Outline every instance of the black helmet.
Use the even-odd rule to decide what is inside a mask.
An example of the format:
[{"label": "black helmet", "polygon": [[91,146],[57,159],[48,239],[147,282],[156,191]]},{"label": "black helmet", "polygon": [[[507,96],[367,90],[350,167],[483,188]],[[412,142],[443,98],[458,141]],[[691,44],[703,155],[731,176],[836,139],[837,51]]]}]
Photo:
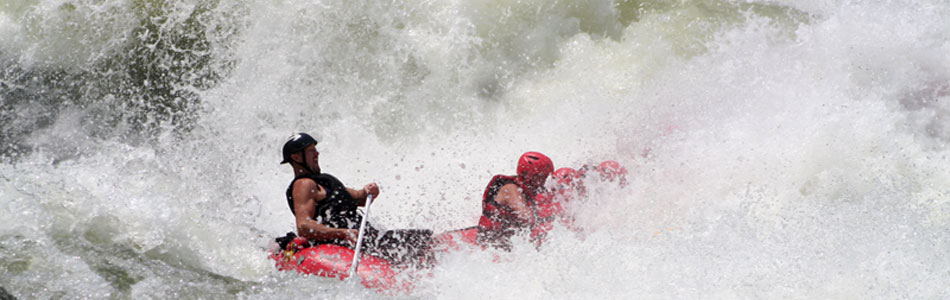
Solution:
[{"label": "black helmet", "polygon": [[283,159],[280,164],[291,162],[291,155],[303,151],[306,147],[319,143],[314,138],[309,135],[305,133],[299,133],[290,137],[284,145],[283,148]]}]

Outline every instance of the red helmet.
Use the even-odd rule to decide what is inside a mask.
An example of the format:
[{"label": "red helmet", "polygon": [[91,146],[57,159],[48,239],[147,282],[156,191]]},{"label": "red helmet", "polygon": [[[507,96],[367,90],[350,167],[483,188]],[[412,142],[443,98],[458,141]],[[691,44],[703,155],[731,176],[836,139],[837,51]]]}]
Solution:
[{"label": "red helmet", "polygon": [[556,180],[558,184],[565,185],[571,185],[575,179],[575,178],[579,177],[579,173],[575,169],[568,167],[560,168],[553,172],[552,177]]},{"label": "red helmet", "polygon": [[553,163],[550,158],[543,154],[538,152],[525,152],[519,159],[517,169],[518,177],[522,179],[525,183],[535,184],[539,186],[544,184],[544,182],[549,175],[554,171]]},{"label": "red helmet", "polygon": [[612,160],[607,160],[598,165],[595,169],[599,174],[603,180],[613,181],[619,178],[622,184],[624,183],[627,172],[627,170],[617,162]]}]

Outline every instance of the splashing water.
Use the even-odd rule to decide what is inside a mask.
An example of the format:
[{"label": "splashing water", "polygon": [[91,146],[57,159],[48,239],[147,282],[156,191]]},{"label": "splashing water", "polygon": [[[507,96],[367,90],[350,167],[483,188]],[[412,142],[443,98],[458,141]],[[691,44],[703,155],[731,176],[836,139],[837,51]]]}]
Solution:
[{"label": "splashing water", "polygon": [[[939,299],[950,296],[950,161],[947,157],[950,125],[950,5],[939,1],[856,3],[849,1],[520,1],[362,2],[326,0],[316,2],[183,0],[87,1],[12,0],[0,4],[0,216],[0,298],[291,298],[586,299],[754,298]],[[265,250],[273,238],[295,228],[282,194],[292,175],[279,161],[283,139],[302,130],[320,139],[321,167],[353,187],[377,181],[383,191],[373,210],[373,222],[385,228],[428,228],[441,231],[476,225],[482,190],[493,174],[512,174],[522,151],[546,152],[559,168],[615,159],[630,169],[627,187],[591,182],[589,195],[567,206],[583,233],[556,226],[541,249],[517,238],[512,253],[469,251],[447,254],[410,295],[383,295],[349,282],[276,271]]]}]

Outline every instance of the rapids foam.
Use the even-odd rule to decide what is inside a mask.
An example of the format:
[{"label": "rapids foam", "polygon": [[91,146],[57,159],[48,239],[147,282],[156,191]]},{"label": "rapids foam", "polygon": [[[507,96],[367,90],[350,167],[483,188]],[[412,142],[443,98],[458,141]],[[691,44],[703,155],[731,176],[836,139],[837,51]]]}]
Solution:
[{"label": "rapids foam", "polygon": [[410,298],[468,299],[473,298],[947,298],[950,208],[947,113],[950,94],[950,5],[937,1],[894,1],[882,4],[822,1],[753,3],[636,1],[573,3],[473,1],[428,3],[327,1],[283,3],[263,1],[229,5],[193,0],[170,3],[106,1],[94,5],[47,1],[15,1],[0,7],[0,122],[1,126],[0,219],[0,286],[18,298],[198,297],[219,298],[388,298],[351,283],[277,272],[265,257],[271,239],[295,228],[282,194],[291,178],[286,166],[278,165],[280,144],[293,132],[307,131],[318,137],[322,168],[355,188],[375,180],[383,189],[371,220],[383,228],[421,227],[441,231],[476,225],[482,190],[493,173],[514,173],[514,160],[525,150],[548,153],[558,168],[615,159],[631,170],[625,187],[592,182],[590,195],[568,205],[583,233],[557,226],[541,249],[520,238],[511,253],[468,251],[446,255]]}]

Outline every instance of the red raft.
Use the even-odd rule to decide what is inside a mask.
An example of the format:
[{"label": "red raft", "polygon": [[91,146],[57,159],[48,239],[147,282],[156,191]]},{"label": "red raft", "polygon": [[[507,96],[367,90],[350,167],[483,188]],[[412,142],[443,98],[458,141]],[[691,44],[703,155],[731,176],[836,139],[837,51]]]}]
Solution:
[{"label": "red raft", "polygon": [[[602,181],[618,182],[622,187],[625,183],[627,170],[616,161],[606,161],[595,167],[586,165],[577,170],[570,168],[557,169],[552,176],[558,182],[558,189],[538,195],[535,199],[537,210],[530,238],[540,244],[556,221],[574,230],[580,230],[573,226],[573,220],[566,217],[562,202],[567,202],[576,195],[586,195],[586,189],[583,182],[588,173],[599,175]],[[326,244],[307,247],[306,239],[297,237],[283,249],[272,251],[270,258],[276,261],[276,267],[282,271],[294,270],[299,273],[332,278],[346,279],[353,260],[354,250],[342,246]],[[362,253],[356,274],[361,278],[361,282],[365,287],[387,293],[408,293],[413,289],[412,278],[418,278],[417,274],[405,274],[408,268],[393,266],[388,260]],[[447,232],[436,235],[429,249],[436,254],[459,251],[466,249],[482,249],[476,241],[477,227],[470,227]]]},{"label": "red raft", "polygon": [[[349,271],[353,264],[354,250],[338,245],[326,244],[304,247],[293,243],[287,247],[292,250],[275,251],[271,253],[270,258],[276,261],[277,270],[286,271],[294,270],[299,273],[344,280],[350,276]],[[361,278],[361,284],[367,288],[392,292],[407,291],[412,289],[411,282],[398,280],[396,275],[398,269],[393,267],[387,260],[370,255],[361,254],[359,265],[355,273]]]},{"label": "red raft", "polygon": [[[346,247],[330,244],[324,244],[307,247],[306,239],[297,237],[283,250],[271,252],[270,258],[276,261],[275,265],[279,271],[289,271],[294,270],[299,273],[343,280],[350,276],[349,271],[352,266],[354,250]],[[413,285],[410,279],[415,276],[397,276],[409,270],[406,268],[394,266],[387,260],[367,254],[361,254],[359,264],[355,274],[360,277],[362,285],[368,288],[391,294],[407,293],[412,290]],[[477,227],[472,227],[446,232],[435,236],[431,250],[437,253],[460,250],[465,245],[476,245]]]}]

